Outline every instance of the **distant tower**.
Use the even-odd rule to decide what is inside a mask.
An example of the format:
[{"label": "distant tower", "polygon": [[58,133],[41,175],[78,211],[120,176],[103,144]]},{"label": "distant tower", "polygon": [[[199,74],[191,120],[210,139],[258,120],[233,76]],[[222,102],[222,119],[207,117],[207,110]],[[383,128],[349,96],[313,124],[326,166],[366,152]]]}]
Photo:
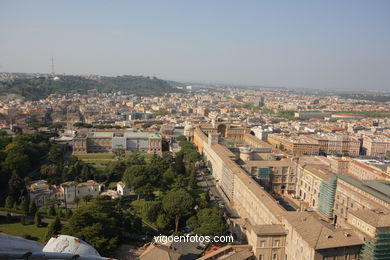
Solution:
[{"label": "distant tower", "polygon": [[54,64],[54,58],[52,55],[51,64],[51,73],[54,78],[55,73]]}]

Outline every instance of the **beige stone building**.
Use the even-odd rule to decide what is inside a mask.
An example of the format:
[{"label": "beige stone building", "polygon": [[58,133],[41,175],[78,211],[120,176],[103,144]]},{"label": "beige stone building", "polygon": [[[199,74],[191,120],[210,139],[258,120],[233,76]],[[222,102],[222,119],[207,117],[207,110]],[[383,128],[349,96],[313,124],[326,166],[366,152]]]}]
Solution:
[{"label": "beige stone building", "polygon": [[[208,133],[208,137],[198,126],[194,132],[194,142],[217,182],[217,186],[226,195],[228,202],[237,212],[240,217],[230,219],[229,223],[233,229],[246,237],[256,259],[326,259],[323,257],[338,257],[335,259],[355,259],[361,247],[362,242],[356,238],[352,231],[340,241],[342,231],[322,228],[321,220],[312,221],[316,231],[315,235],[317,240],[321,240],[321,244],[315,243],[311,232],[301,233],[297,231],[303,229],[300,223],[293,219],[301,219],[302,212],[288,212],[253,178],[237,162],[241,161],[240,157],[222,145],[218,143],[218,133]],[[337,237],[331,240],[332,243],[322,243],[322,234]],[[295,248],[301,241],[308,244],[298,255]],[[299,234],[299,242],[291,234],[296,230]]]},{"label": "beige stone building", "polygon": [[266,260],[267,259],[284,259],[285,257],[286,236],[287,234],[282,224],[275,224],[273,225],[259,225],[252,227],[248,233],[248,243],[253,245],[253,249],[256,259]]},{"label": "beige stone building", "polygon": [[229,140],[234,140],[241,141],[245,138],[244,137],[245,134],[250,132],[250,128],[244,126],[240,124],[231,122],[231,121],[218,118],[217,119],[213,119],[211,124],[200,124],[199,126],[203,132],[207,134],[212,133],[219,133],[221,137],[222,137]]},{"label": "beige stone building", "polygon": [[324,135],[313,135],[309,137],[318,142],[320,151],[327,153],[325,154],[330,154],[334,153],[351,155],[358,156],[360,152],[360,140],[357,138],[352,136],[340,135],[322,134]]},{"label": "beige stone building", "polygon": [[349,163],[353,160],[349,157],[328,157],[330,164],[331,170],[336,173],[339,174],[347,175],[348,173]]},{"label": "beige stone building", "polygon": [[363,140],[363,147],[367,156],[380,157],[385,157],[388,151],[389,153],[390,149],[390,138],[388,137],[383,136],[379,136],[377,137],[364,137]]},{"label": "beige stone building", "polygon": [[351,160],[349,163],[347,174],[355,178],[363,181],[364,180],[390,180],[390,175],[387,173],[377,168],[358,160]]},{"label": "beige stone building", "polygon": [[312,259],[316,260],[331,259],[342,260],[346,259],[353,260],[358,260],[360,251],[363,243],[362,239],[358,237],[358,235],[350,229],[340,228],[335,228],[331,225],[325,222],[320,220],[315,216],[308,212],[288,212],[283,217],[282,222],[285,226],[287,237],[286,251],[287,259]]},{"label": "beige stone building", "polygon": [[284,149],[290,153],[295,156],[314,155],[318,155],[320,147],[317,141],[310,138],[306,136],[287,136],[276,134],[270,134],[266,140],[275,147]]},{"label": "beige stone building", "polygon": [[285,159],[280,161],[272,160],[263,161],[261,160],[253,160],[245,162],[246,163],[241,166],[256,179],[260,180],[263,186],[267,188],[270,191],[276,194],[283,195],[289,193],[291,194],[295,192],[295,175],[295,164],[289,159]]},{"label": "beige stone building", "polygon": [[308,207],[317,210],[320,205],[320,199],[321,187],[324,182],[330,182],[335,173],[331,171],[329,165],[322,161],[317,158],[304,157],[300,159],[298,169],[297,179],[296,194],[300,200],[304,203],[305,207]]},{"label": "beige stone building", "polygon": [[386,181],[371,180],[361,181],[351,177],[340,175],[337,181],[337,187],[335,195],[334,210],[334,222],[338,225],[342,226],[346,223],[349,211],[367,209],[390,209],[390,182]]},{"label": "beige stone building", "polygon": [[154,134],[143,132],[138,132],[126,131],[120,130],[122,131],[91,131],[78,133],[73,141],[73,153],[76,154],[99,153],[110,153],[116,150],[122,150],[128,152],[140,152],[161,154],[162,150],[162,137],[158,134]]}]

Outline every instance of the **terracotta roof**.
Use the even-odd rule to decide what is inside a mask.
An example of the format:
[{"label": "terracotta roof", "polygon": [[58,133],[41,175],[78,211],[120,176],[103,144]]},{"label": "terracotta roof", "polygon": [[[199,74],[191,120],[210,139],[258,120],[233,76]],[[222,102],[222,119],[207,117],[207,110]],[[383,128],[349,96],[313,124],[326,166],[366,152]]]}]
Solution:
[{"label": "terracotta roof", "polygon": [[350,229],[335,228],[331,225],[322,221],[308,212],[287,212],[283,217],[288,223],[292,225],[294,230],[314,249],[322,249],[362,245],[363,241]]},{"label": "terracotta roof", "polygon": [[252,259],[253,255],[253,253],[249,251],[245,250],[240,250],[242,251],[234,252],[234,253],[230,255],[225,257],[224,260],[241,260]]},{"label": "terracotta roof", "polygon": [[144,260],[160,260],[158,259],[167,260],[179,260],[181,256],[181,254],[170,248],[169,247],[157,244],[152,244],[147,247],[147,249],[140,255],[139,259]]},{"label": "terracotta roof", "polygon": [[388,210],[380,209],[376,209],[372,210],[368,209],[364,209],[360,210],[357,210],[351,211],[347,214],[350,214],[373,226],[374,227],[390,227],[390,215]]},{"label": "terracotta roof", "polygon": [[253,224],[252,229],[258,236],[277,235],[285,235],[286,233],[285,228],[284,230],[284,225],[280,224],[268,224],[264,225],[254,225]]}]

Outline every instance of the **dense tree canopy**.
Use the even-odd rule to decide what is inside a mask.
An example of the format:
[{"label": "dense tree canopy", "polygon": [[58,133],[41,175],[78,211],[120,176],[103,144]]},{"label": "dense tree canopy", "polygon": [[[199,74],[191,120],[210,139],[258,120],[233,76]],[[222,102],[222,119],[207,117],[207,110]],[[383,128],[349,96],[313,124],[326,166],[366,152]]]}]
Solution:
[{"label": "dense tree canopy", "polygon": [[211,235],[213,236],[222,235],[226,232],[227,228],[227,224],[223,216],[222,210],[216,207],[211,208],[206,208],[202,209],[198,212],[196,216],[193,216],[187,220],[187,225],[193,228],[195,233],[201,235]]},{"label": "dense tree canopy", "polygon": [[181,217],[187,215],[191,213],[192,207],[194,202],[192,197],[189,193],[184,190],[175,190],[177,191],[172,191],[167,194],[163,199],[162,204],[164,209],[167,213],[168,214],[174,217],[175,217],[175,231],[178,231],[179,223]]},{"label": "dense tree canopy", "polygon": [[98,249],[101,254],[106,255],[110,255],[119,244],[123,225],[122,220],[122,214],[121,209],[117,207],[115,202],[106,197],[96,197],[91,203],[75,212],[69,220],[69,224],[65,226],[63,233],[77,237],[87,242],[97,249]]}]

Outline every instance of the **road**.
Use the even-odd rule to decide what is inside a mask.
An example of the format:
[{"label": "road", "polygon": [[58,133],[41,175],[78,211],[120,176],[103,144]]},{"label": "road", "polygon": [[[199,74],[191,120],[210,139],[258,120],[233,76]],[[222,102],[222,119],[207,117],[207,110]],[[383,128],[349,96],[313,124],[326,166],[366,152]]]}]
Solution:
[{"label": "road", "polygon": [[210,201],[214,204],[218,205],[223,206],[224,209],[226,214],[229,218],[238,218],[240,217],[236,210],[231,206],[229,201],[226,196],[220,189],[220,188],[215,185],[217,185],[215,180],[211,175],[205,174],[200,173],[198,178],[199,184],[203,189],[207,190],[210,196]]}]

